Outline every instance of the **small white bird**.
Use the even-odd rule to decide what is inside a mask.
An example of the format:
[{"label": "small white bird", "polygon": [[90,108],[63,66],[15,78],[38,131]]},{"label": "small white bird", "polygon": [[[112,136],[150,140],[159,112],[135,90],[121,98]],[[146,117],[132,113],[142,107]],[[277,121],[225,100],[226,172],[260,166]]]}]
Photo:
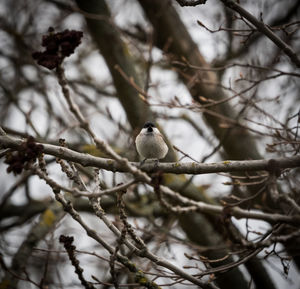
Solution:
[{"label": "small white bird", "polygon": [[168,147],[164,140],[163,136],[162,135],[152,122],[146,122],[144,126],[138,136],[137,136],[135,141],[137,150],[139,154],[142,158],[144,158],[142,162],[141,161],[141,165],[148,159],[155,159],[157,162],[159,159],[163,159],[166,155],[168,151]]}]

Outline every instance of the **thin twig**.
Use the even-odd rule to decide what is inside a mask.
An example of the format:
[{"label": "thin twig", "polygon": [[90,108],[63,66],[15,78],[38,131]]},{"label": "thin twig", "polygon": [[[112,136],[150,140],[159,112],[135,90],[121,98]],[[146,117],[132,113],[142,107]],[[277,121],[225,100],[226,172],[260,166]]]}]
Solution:
[{"label": "thin twig", "polygon": [[240,14],[240,15],[246,19],[256,27],[259,31],[265,35],[277,45],[290,59],[297,67],[300,67],[300,60],[294,50],[286,43],[282,40],[265,24],[261,21],[260,21],[255,17],[236,2],[235,2],[231,0],[220,0],[226,6]]}]

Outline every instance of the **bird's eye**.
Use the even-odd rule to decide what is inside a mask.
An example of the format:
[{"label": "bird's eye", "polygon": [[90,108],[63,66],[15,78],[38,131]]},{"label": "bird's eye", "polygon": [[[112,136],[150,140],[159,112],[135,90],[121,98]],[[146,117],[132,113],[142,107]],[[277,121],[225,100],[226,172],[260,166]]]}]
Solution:
[{"label": "bird's eye", "polygon": [[151,122],[146,122],[144,126],[144,128],[155,127],[155,125]]}]

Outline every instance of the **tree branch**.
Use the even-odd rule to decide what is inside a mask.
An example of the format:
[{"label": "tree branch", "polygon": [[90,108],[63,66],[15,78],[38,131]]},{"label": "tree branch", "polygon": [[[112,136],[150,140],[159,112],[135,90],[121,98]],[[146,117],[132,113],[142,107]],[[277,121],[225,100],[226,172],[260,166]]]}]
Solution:
[{"label": "tree branch", "polygon": [[260,21],[250,13],[238,4],[235,2],[231,0],[221,0],[224,4],[224,5],[240,14],[242,16],[255,26],[259,31],[265,35],[284,52],[297,67],[300,67],[300,60],[294,50],[277,36],[268,26],[261,21]]},{"label": "tree branch", "polygon": [[[136,179],[149,185],[154,186],[151,178],[146,174],[138,170],[126,170],[138,165],[137,163],[129,163],[125,166],[122,166],[118,161],[108,160],[79,153],[68,149],[51,145],[44,145],[44,152],[47,152],[47,147],[52,149],[52,154],[56,153],[62,158],[66,158],[66,154],[68,155],[68,159],[85,165],[93,166],[111,170],[112,171],[126,171],[134,174]],[[274,165],[276,170],[280,168],[280,164],[284,167],[295,167],[300,166],[300,156],[295,156],[293,157],[274,160],[242,161],[231,162],[235,165],[230,166],[230,162],[211,164],[201,164],[189,163],[187,169],[194,170],[194,167],[200,166],[198,173],[203,173],[203,168],[208,166],[212,170],[216,170],[219,164],[219,171],[231,171],[240,167],[244,170],[251,167],[243,164],[253,163],[257,166],[251,166],[257,170],[269,170],[274,171]],[[160,190],[165,194],[179,202],[184,206],[189,206],[189,208],[181,207],[177,208],[177,213],[192,212],[196,211],[199,212],[213,214],[223,214],[225,207],[217,205],[212,205],[202,202],[198,202],[185,197],[174,191],[168,187],[160,185]],[[259,212],[243,210],[237,207],[232,208],[226,208],[229,214],[238,218],[248,218],[264,220],[271,223],[281,222],[293,224],[300,224],[300,216],[296,215],[290,216],[278,214],[268,214]],[[167,164],[160,164],[156,169],[154,164],[146,165],[154,171],[154,169],[163,171],[163,166],[165,166],[165,172],[169,170],[181,174],[185,172],[179,170],[181,164],[177,163],[171,163]],[[14,143],[12,138],[5,136],[0,136],[0,142],[2,146],[7,147],[7,142]],[[76,158],[71,157],[76,155]],[[18,144],[14,147],[17,148]]]},{"label": "tree branch", "polygon": [[[207,164],[191,162],[181,163],[177,162],[171,163],[161,163],[157,164],[153,163],[146,163],[142,166],[142,170],[147,173],[161,171],[165,173],[182,174],[203,174],[224,172],[253,171],[271,170],[270,164],[276,164],[276,168],[280,169],[300,167],[300,155],[296,155],[296,156],[272,159],[262,160],[232,161],[226,161],[215,163],[211,163]],[[85,166],[90,166],[104,169],[109,171],[128,172],[127,168],[117,161],[110,159],[102,158],[83,153],[80,153],[64,147],[41,143],[36,144],[42,144],[44,148],[43,152],[46,154],[52,155],[66,160],[75,162]],[[23,141],[20,139],[14,138],[7,136],[0,136],[0,145],[4,148],[18,149]],[[132,166],[138,167],[140,163],[134,162],[128,163]]]}]

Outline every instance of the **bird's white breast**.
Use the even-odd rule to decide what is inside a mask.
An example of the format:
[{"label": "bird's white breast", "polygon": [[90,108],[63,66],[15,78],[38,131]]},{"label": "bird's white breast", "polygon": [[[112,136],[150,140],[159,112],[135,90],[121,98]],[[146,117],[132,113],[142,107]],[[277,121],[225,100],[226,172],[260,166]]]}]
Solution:
[{"label": "bird's white breast", "polygon": [[138,153],[143,157],[149,159],[161,159],[165,157],[168,151],[168,147],[164,141],[163,138],[160,133],[152,132],[151,133],[144,131],[143,131],[137,136],[136,141],[136,145]]}]

